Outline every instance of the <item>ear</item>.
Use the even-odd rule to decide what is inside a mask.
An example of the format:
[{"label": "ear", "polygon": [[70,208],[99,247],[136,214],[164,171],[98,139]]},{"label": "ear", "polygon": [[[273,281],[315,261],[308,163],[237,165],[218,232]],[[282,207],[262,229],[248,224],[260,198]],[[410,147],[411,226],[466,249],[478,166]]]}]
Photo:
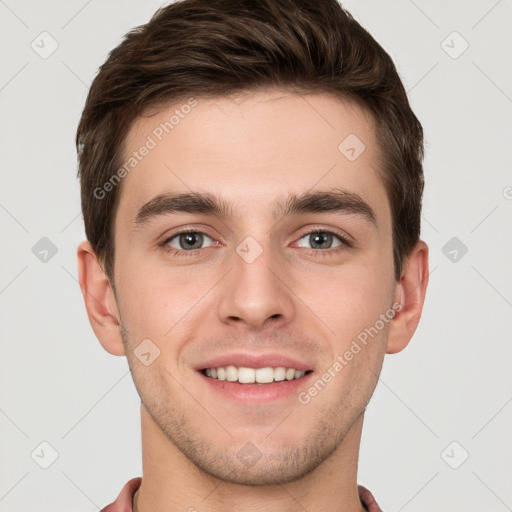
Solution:
[{"label": "ear", "polygon": [[428,247],[423,241],[419,241],[415,246],[405,263],[401,278],[397,283],[395,293],[395,303],[401,304],[401,309],[397,311],[394,317],[390,323],[390,327],[387,345],[386,352],[390,354],[399,352],[405,348],[409,342],[417,328],[422,312],[429,276],[428,263]]},{"label": "ear", "polygon": [[98,339],[105,350],[114,355],[125,355],[124,347],[121,334],[120,319],[119,313],[113,289],[89,241],[84,241],[79,246],[77,252],[79,281],[90,323]]}]

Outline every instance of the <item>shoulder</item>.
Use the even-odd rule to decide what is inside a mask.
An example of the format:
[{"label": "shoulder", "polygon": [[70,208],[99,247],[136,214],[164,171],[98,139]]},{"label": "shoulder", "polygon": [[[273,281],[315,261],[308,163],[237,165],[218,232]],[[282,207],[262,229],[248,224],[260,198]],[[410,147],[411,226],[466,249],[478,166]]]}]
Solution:
[{"label": "shoulder", "polygon": [[359,485],[358,487],[359,495],[361,502],[365,508],[369,512],[383,512],[382,510],[376,501],[372,493],[367,489],[363,486]]},{"label": "shoulder", "polygon": [[140,486],[142,481],[142,477],[137,477],[130,480],[125,484],[117,498],[114,502],[108,505],[99,512],[133,512],[132,503],[133,497],[136,491]]}]

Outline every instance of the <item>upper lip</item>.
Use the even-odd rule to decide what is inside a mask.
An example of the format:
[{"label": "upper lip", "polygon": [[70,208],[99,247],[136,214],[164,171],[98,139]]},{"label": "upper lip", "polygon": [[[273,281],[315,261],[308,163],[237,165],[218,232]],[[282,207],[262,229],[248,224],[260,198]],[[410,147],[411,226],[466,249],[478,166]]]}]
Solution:
[{"label": "upper lip", "polygon": [[257,354],[239,353],[224,354],[207,360],[195,366],[195,370],[203,370],[209,368],[213,368],[224,367],[229,365],[233,365],[237,367],[260,368],[271,367],[280,367],[293,368],[300,371],[305,371],[314,369],[312,365],[282,354]]}]

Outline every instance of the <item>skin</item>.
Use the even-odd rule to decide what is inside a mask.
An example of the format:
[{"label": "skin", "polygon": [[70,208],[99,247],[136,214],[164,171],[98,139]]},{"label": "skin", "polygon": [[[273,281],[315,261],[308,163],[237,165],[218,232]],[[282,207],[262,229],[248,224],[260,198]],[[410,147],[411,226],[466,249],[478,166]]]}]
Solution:
[{"label": "skin", "polygon": [[[186,511],[192,507],[202,511],[363,511],[357,492],[357,464],[364,411],[376,385],[385,354],[403,350],[415,332],[421,313],[428,280],[428,247],[420,240],[413,249],[398,281],[394,279],[391,214],[378,163],[379,152],[372,117],[354,103],[326,94],[300,94],[280,89],[255,91],[230,97],[198,100],[198,105],[123,179],[121,197],[115,219],[115,283],[111,284],[89,242],[83,242],[78,248],[79,278],[90,322],[103,347],[112,354],[126,356],[141,400],[143,481],[134,501],[137,512]],[[361,332],[398,302],[402,310],[305,406],[294,395],[268,404],[250,405],[224,399],[206,386],[193,367],[211,357],[236,350],[280,352],[312,365],[318,377],[342,355]],[[376,222],[351,212],[318,212],[275,217],[272,213],[276,199],[292,194],[339,189],[356,193],[374,210]],[[160,215],[139,226],[134,221],[139,208],[160,193],[205,191],[232,204],[233,217],[183,212]],[[125,142],[126,156],[143,145],[148,135],[181,105],[174,105],[136,120]],[[174,254],[158,245],[187,225],[208,236],[199,251]],[[346,236],[351,244],[328,248],[313,246],[308,234],[309,227]],[[350,133],[365,143],[364,153],[351,162],[337,148]],[[254,238],[264,251],[253,263],[247,263],[235,250],[248,235]],[[141,363],[133,351],[146,338],[159,348],[160,354],[148,367]],[[242,464],[236,453],[250,441],[262,456],[251,466]],[[179,248],[179,237],[173,238],[173,249]]]}]

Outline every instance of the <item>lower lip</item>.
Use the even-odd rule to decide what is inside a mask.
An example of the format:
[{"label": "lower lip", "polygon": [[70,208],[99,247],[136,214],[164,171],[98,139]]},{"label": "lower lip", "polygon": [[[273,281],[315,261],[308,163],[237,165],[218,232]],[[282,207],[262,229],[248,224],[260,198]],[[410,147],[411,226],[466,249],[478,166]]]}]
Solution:
[{"label": "lower lip", "polygon": [[241,384],[237,382],[223,381],[205,376],[200,372],[198,372],[200,376],[211,389],[221,394],[225,397],[248,403],[259,403],[275,401],[297,395],[301,387],[306,386],[312,377],[313,371],[299,379],[281,381],[265,384]]}]

